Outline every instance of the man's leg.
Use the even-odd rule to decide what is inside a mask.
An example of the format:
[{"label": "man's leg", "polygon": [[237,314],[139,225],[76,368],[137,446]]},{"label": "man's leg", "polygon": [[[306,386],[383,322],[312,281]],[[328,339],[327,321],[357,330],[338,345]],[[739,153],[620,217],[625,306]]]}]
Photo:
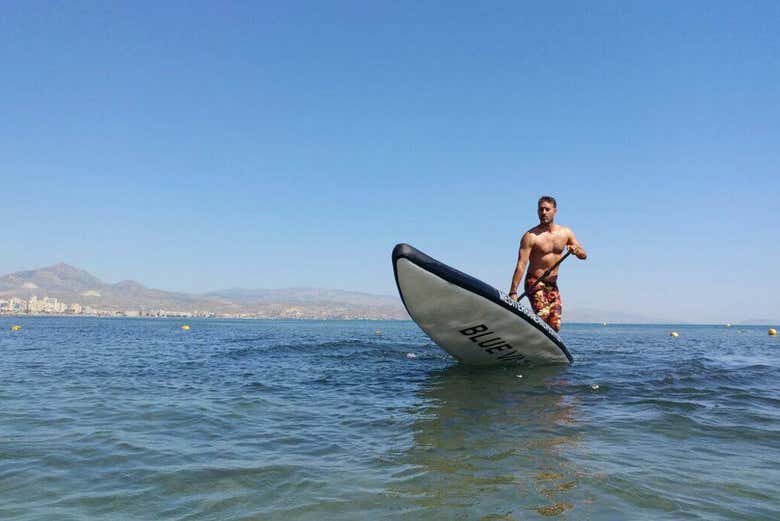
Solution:
[{"label": "man's leg", "polygon": [[[549,285],[546,283],[542,283],[534,287],[534,292],[529,297],[533,311],[557,332],[561,330],[562,300],[557,285]],[[535,278],[526,280],[526,290],[535,282]]]},{"label": "man's leg", "polygon": [[[546,322],[548,322],[548,318],[550,313],[550,308],[547,296],[546,283],[541,283],[533,287],[533,293],[529,294],[529,299],[532,308],[536,314]],[[530,278],[526,280],[526,291],[534,284],[536,283],[536,279]]]},{"label": "man's leg", "polygon": [[549,311],[547,316],[546,321],[556,332],[559,332],[561,327],[562,307],[562,299],[559,291],[557,287],[549,288],[546,298],[549,307]]}]

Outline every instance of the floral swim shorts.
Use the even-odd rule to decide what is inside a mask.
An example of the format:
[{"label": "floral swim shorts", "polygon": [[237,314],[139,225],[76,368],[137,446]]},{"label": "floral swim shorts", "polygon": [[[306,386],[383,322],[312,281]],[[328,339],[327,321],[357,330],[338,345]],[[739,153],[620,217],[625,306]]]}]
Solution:
[{"label": "floral swim shorts", "polygon": [[[533,287],[532,292],[528,294],[534,312],[557,332],[561,329],[562,301],[557,283],[544,281]],[[525,282],[526,291],[538,280],[530,276]]]}]

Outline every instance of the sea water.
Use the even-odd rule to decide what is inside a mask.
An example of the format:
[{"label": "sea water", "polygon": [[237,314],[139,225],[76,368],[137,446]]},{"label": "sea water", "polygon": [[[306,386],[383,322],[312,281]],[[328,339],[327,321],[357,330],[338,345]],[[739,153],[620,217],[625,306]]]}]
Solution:
[{"label": "sea water", "polygon": [[49,317],[2,317],[0,331],[0,520],[169,520],[476,519],[780,520],[780,338],[767,336],[767,327],[600,325],[565,324],[561,334],[575,358],[574,365],[531,369],[523,366],[477,370],[463,367],[439,349],[412,322],[187,320],[191,330],[181,330],[182,320]]}]

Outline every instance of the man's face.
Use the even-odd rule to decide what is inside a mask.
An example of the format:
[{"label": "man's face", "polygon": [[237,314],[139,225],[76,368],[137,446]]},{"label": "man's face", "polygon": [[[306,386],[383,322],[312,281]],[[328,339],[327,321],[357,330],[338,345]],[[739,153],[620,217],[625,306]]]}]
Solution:
[{"label": "man's face", "polygon": [[541,224],[551,224],[554,220],[557,209],[549,202],[544,201],[539,203],[538,210],[538,216]]}]

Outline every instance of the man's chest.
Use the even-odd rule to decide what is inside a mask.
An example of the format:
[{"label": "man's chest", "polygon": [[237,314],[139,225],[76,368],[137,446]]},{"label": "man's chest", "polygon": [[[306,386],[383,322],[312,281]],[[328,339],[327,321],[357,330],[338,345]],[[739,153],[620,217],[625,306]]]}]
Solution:
[{"label": "man's chest", "polygon": [[561,233],[546,233],[536,237],[533,247],[533,252],[539,255],[542,255],[550,253],[561,253],[566,245],[567,243],[567,239],[565,235]]}]

